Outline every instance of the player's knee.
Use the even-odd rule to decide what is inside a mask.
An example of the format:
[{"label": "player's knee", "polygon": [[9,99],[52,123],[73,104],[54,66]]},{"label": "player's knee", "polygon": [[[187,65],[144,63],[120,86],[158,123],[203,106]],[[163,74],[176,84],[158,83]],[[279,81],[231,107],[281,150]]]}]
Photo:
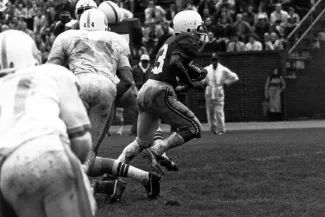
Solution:
[{"label": "player's knee", "polygon": [[199,119],[196,118],[192,119],[191,123],[188,127],[184,128],[181,129],[177,131],[178,134],[182,136],[184,141],[186,142],[195,138],[201,138],[202,129],[202,125],[201,124],[198,120]]}]

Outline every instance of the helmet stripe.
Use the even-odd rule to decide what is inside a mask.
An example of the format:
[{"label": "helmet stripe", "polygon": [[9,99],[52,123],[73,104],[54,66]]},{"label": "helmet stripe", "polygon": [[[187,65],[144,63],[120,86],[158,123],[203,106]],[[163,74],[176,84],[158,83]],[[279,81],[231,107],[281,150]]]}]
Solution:
[{"label": "helmet stripe", "polygon": [[90,28],[90,14],[91,14],[89,10],[86,12],[88,12],[87,15],[87,28]]},{"label": "helmet stripe", "polygon": [[115,23],[118,23],[119,19],[118,21],[118,16],[117,12],[110,2],[109,1],[105,1],[112,9],[114,13],[115,17]]},{"label": "helmet stripe", "polygon": [[8,68],[8,59],[6,49],[6,42],[7,34],[3,34],[1,46],[1,58],[2,64],[1,69],[5,69]]}]

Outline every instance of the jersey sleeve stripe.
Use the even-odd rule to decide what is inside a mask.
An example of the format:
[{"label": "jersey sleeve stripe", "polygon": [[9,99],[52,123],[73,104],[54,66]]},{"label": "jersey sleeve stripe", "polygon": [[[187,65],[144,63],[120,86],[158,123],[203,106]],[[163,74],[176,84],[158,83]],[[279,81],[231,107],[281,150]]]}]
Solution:
[{"label": "jersey sleeve stripe", "polygon": [[118,17],[117,11],[115,9],[111,4],[109,1],[105,1],[112,9],[114,13],[115,17],[115,23],[118,23],[119,22]]},{"label": "jersey sleeve stripe", "polygon": [[90,131],[91,127],[90,125],[84,125],[82,126],[68,129],[67,131],[69,138],[70,139],[71,139],[83,136],[85,133]]}]

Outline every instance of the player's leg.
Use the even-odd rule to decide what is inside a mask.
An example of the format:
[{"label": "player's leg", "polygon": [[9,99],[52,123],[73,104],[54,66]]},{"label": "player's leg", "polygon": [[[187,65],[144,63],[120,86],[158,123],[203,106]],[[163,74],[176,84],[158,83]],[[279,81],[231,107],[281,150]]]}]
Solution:
[{"label": "player's leg", "polygon": [[201,125],[199,121],[193,113],[188,108],[178,101],[173,90],[167,88],[165,95],[164,102],[165,106],[163,106],[160,114],[162,118],[169,124],[174,125],[178,128],[177,132],[172,133],[171,135],[162,142],[155,145],[149,149],[156,155],[161,156],[165,152],[170,149],[177,147],[184,144],[192,139],[201,137]]},{"label": "player's leg", "polygon": [[124,108],[118,107],[116,107],[116,115],[115,113],[117,125],[118,126],[117,135],[122,135],[123,131],[124,120],[123,111],[124,113]]},{"label": "player's leg", "polygon": [[[88,172],[88,175],[92,177],[97,177],[106,174],[112,175],[114,177],[121,177],[130,178],[143,184],[147,191],[149,196],[152,197],[159,195],[160,190],[160,186],[161,176],[157,174],[148,172],[137,168],[128,164],[123,163],[117,160],[109,158],[96,157],[94,162]],[[96,183],[95,188],[95,193],[103,193],[107,194],[111,196],[111,198],[115,196],[114,193],[114,187],[110,186],[113,182],[107,183],[101,181]],[[110,190],[112,192],[107,192]]]},{"label": "player's leg", "polygon": [[222,102],[218,102],[215,107],[216,120],[217,126],[217,130],[218,134],[220,134],[225,133],[226,129],[225,131],[225,120],[224,107],[224,103]]},{"label": "player's leg", "polygon": [[[36,217],[52,217],[59,216],[66,217],[70,216],[83,217],[95,216],[95,203],[88,179],[82,171],[80,162],[70,149],[68,149],[69,156],[63,146],[69,147],[65,144],[63,145],[58,136],[47,136],[30,141],[25,144],[6,159],[1,171],[1,188],[4,197],[16,212],[17,216],[22,217],[27,217],[31,216]],[[72,160],[76,166],[71,165]]]},{"label": "player's leg", "polygon": [[[179,169],[177,165],[172,160],[172,159],[167,156],[166,152],[165,152],[160,156],[158,158],[159,162],[161,166],[165,167],[168,171],[178,171]],[[155,146],[157,144],[162,142],[164,138],[163,137],[163,132],[161,126],[159,126],[155,133],[154,140],[151,146]]]},{"label": "player's leg", "polygon": [[127,146],[126,146],[121,154],[118,158],[119,161],[126,163],[130,163],[138,153],[139,153],[144,149],[149,147],[153,140],[155,132],[158,127],[158,124],[159,120],[156,115],[152,114],[152,113],[140,111],[138,117],[137,132],[137,136],[135,140]]}]

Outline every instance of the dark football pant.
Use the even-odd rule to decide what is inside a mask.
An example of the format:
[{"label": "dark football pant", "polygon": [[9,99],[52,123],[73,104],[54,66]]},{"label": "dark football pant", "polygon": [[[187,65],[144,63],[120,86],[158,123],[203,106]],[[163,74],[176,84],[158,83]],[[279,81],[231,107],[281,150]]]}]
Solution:
[{"label": "dark football pant", "polygon": [[166,83],[149,79],[143,86],[139,92],[137,100],[139,112],[138,121],[138,125],[137,130],[138,139],[146,143],[150,143],[153,139],[157,128],[159,124],[159,119],[163,120],[168,124],[180,130],[176,131],[182,136],[185,142],[191,139],[196,138],[200,138],[202,129],[199,121],[193,113],[184,105],[180,102],[178,100],[173,87]]}]

